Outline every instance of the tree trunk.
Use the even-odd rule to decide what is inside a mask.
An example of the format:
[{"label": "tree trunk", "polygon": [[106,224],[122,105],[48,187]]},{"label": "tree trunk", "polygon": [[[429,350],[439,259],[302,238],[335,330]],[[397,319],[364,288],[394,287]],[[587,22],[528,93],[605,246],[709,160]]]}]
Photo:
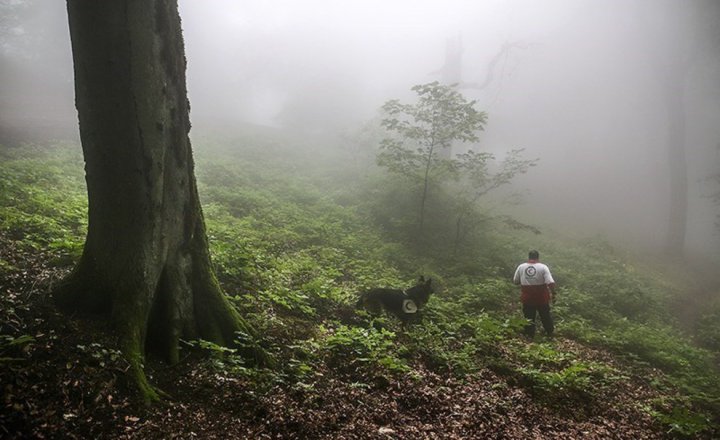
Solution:
[{"label": "tree trunk", "polygon": [[669,205],[668,230],[665,245],[666,254],[676,257],[683,257],[687,225],[688,195],[686,147],[686,130],[684,96],[685,78],[687,70],[687,65],[676,68],[677,72],[670,74],[665,86],[665,90],[668,116],[667,139],[667,148],[669,173],[668,177],[670,194]]},{"label": "tree trunk", "polygon": [[426,160],[425,167],[423,183],[423,191],[421,196],[420,219],[420,231],[421,238],[424,233],[425,209],[426,202],[428,193],[429,183],[429,179],[430,169],[432,164],[434,148],[434,139],[430,146],[430,148]]},{"label": "tree trunk", "polygon": [[462,220],[464,216],[464,212],[462,212],[457,216],[456,220],[455,235],[454,246],[453,255],[457,255],[459,248],[461,237],[461,232]]},{"label": "tree trunk", "polygon": [[57,302],[73,311],[107,314],[119,340],[119,346],[129,360],[141,390],[147,400],[157,399],[156,391],[148,385],[142,370],[142,359],[147,352],[157,354],[171,362],[178,361],[178,340],[200,338],[226,345],[233,343],[236,331],[248,329],[220,289],[211,266],[204,222],[198,197],[189,136],[189,106],[186,90],[184,49],[176,0],[132,0],[105,2],[90,0],[67,0],[74,63],[76,99],[85,164],[89,206],[89,227],[83,254],[75,270],[56,293]]}]

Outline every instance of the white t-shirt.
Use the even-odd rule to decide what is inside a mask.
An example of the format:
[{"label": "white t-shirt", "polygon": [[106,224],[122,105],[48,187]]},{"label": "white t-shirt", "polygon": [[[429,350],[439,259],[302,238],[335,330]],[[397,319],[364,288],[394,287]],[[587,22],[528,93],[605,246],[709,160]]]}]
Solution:
[{"label": "white t-shirt", "polygon": [[548,267],[544,264],[537,262],[527,262],[518,266],[514,275],[513,280],[515,284],[519,284],[524,286],[535,285],[541,285],[554,284],[554,280]]}]

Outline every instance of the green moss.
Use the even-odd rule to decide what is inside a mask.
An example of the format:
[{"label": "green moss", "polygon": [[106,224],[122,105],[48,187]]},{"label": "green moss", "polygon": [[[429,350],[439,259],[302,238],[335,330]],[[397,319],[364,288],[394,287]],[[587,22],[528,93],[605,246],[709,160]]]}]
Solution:
[{"label": "green moss", "polygon": [[136,337],[126,335],[120,343],[121,351],[127,360],[130,366],[128,373],[136,386],[141,400],[147,405],[158,402],[164,397],[169,397],[168,395],[150,384],[144,370],[143,360],[144,358],[141,352],[140,345]]}]

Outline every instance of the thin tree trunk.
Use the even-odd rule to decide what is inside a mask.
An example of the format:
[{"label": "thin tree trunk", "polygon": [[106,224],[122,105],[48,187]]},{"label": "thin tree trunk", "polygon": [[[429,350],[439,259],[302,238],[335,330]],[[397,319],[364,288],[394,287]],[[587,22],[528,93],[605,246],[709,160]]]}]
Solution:
[{"label": "thin tree trunk", "polygon": [[460,242],[461,236],[461,230],[462,220],[464,216],[464,212],[461,212],[458,216],[456,220],[455,240],[454,241],[454,254],[456,255],[459,249]]},{"label": "thin tree trunk", "polygon": [[430,147],[426,163],[426,167],[424,175],[424,185],[421,199],[420,222],[420,233],[422,234],[424,231],[424,224],[425,208],[428,190],[429,184],[429,174],[432,162],[432,158],[434,147],[434,140],[433,143]]},{"label": "thin tree trunk", "polygon": [[667,150],[668,157],[670,196],[668,224],[668,230],[665,245],[667,254],[680,257],[684,254],[684,247],[686,235],[688,202],[687,197],[688,185],[687,180],[686,139],[686,130],[684,98],[684,85],[685,69],[677,69],[683,72],[677,72],[668,82],[666,89],[666,98],[668,115]]},{"label": "thin tree trunk", "polygon": [[220,289],[211,266],[204,222],[198,197],[189,137],[189,107],[186,90],[184,49],[176,0],[132,0],[105,2],[90,0],[67,0],[75,73],[76,103],[86,170],[89,206],[88,233],[82,257],[76,269],[56,293],[57,302],[69,309],[82,312],[107,314],[118,338],[119,346],[130,362],[139,386],[148,401],[159,397],[148,384],[141,368],[145,352],[158,354],[170,362],[178,361],[178,340],[200,338],[227,345],[233,342],[237,330],[248,330]]}]

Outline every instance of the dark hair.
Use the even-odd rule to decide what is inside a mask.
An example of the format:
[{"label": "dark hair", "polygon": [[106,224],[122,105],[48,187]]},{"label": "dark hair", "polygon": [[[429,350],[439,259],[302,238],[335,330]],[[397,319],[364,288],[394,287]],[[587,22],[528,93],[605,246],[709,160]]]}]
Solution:
[{"label": "dark hair", "polygon": [[529,259],[534,260],[538,260],[539,258],[539,252],[536,250],[531,250],[529,253]]}]

